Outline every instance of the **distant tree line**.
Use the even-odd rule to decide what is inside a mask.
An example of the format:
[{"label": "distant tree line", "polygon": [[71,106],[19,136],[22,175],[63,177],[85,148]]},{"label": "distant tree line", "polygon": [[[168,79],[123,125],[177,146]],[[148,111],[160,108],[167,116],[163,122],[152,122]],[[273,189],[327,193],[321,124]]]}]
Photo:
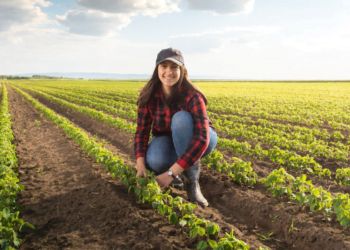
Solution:
[{"label": "distant tree line", "polygon": [[63,77],[56,77],[41,75],[33,75],[32,77],[22,76],[3,75],[0,75],[0,79],[14,80],[25,79],[34,79],[32,78],[39,79],[58,79]]},{"label": "distant tree line", "polygon": [[51,79],[64,78],[62,76],[60,77],[55,77],[43,75],[33,75],[32,78],[40,78],[47,79]]},{"label": "distant tree line", "polygon": [[0,75],[0,79],[5,79],[6,81],[6,79],[10,80],[19,79],[30,79],[31,77],[18,76],[4,75]]}]

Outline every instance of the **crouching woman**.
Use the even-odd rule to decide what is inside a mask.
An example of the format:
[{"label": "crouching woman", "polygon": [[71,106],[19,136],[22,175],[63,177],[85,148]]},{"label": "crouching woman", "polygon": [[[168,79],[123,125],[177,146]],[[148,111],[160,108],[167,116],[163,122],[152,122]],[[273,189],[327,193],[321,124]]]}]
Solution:
[{"label": "crouching woman", "polygon": [[[157,56],[155,69],[151,78],[141,92],[137,103],[138,107],[137,129],[136,130],[134,148],[137,161],[136,167],[137,171],[137,176],[145,176],[146,169],[154,171],[157,176],[157,182],[163,190],[173,182],[181,182],[180,174],[183,177],[184,187],[191,202],[196,203],[202,206],[208,206],[208,203],[202,194],[199,186],[200,166],[199,160],[213,151],[217,143],[217,135],[211,121],[208,118],[206,110],[207,99],[197,86],[190,81],[184,64],[184,60],[181,52],[172,48],[161,50]],[[152,141],[148,144],[151,130],[152,132]]]}]

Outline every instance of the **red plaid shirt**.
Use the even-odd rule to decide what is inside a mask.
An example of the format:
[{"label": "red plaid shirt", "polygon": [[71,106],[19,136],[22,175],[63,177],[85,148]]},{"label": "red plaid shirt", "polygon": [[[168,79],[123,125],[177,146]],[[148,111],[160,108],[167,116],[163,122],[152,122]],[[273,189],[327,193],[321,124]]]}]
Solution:
[{"label": "red plaid shirt", "polygon": [[134,144],[136,159],[140,157],[145,157],[147,152],[150,132],[152,127],[152,135],[155,136],[166,135],[171,136],[171,119],[174,114],[179,111],[186,111],[192,114],[194,125],[194,135],[189,145],[182,155],[178,158],[177,163],[184,168],[187,169],[200,159],[209,145],[209,125],[215,130],[211,122],[208,118],[204,100],[200,93],[190,90],[187,91],[187,93],[180,89],[180,93],[185,96],[182,102],[171,108],[166,108],[164,102],[164,95],[160,84],[157,89],[153,99],[152,97],[146,106],[138,108],[138,112],[137,125]]}]

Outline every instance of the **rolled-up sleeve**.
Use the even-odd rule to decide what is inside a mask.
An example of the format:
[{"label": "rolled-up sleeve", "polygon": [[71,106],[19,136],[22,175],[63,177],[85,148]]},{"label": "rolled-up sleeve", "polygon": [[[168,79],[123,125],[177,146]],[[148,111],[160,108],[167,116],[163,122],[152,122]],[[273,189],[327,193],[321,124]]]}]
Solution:
[{"label": "rolled-up sleeve", "polygon": [[136,159],[140,157],[145,157],[148,148],[148,144],[152,122],[152,118],[147,106],[146,104],[146,106],[138,108],[137,126],[135,136],[134,144],[134,148]]},{"label": "rolled-up sleeve", "polygon": [[204,100],[201,95],[196,93],[193,96],[188,103],[188,107],[193,119],[194,125],[194,135],[189,145],[182,155],[178,158],[177,163],[184,168],[187,169],[193,165],[199,160],[206,150],[209,144],[209,122],[207,114]]}]

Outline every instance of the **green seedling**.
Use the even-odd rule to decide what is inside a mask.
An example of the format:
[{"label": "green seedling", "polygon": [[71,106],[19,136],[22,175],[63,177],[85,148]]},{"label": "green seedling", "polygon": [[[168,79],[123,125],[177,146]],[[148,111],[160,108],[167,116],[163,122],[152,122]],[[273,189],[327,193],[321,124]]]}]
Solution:
[{"label": "green seedling", "polygon": [[39,242],[42,244],[46,244],[48,240],[48,236],[47,236]]},{"label": "green seedling", "polygon": [[270,217],[272,219],[271,223],[272,221],[273,223],[277,221],[279,218],[279,216],[277,215],[272,218],[271,214]]},{"label": "green seedling", "polygon": [[288,233],[292,233],[291,232],[294,228],[294,219],[293,217],[291,225],[288,231]]},{"label": "green seedling", "polygon": [[270,241],[274,238],[270,237],[275,233],[272,232],[266,235],[260,234],[256,234],[260,239],[261,240],[266,241]]}]

